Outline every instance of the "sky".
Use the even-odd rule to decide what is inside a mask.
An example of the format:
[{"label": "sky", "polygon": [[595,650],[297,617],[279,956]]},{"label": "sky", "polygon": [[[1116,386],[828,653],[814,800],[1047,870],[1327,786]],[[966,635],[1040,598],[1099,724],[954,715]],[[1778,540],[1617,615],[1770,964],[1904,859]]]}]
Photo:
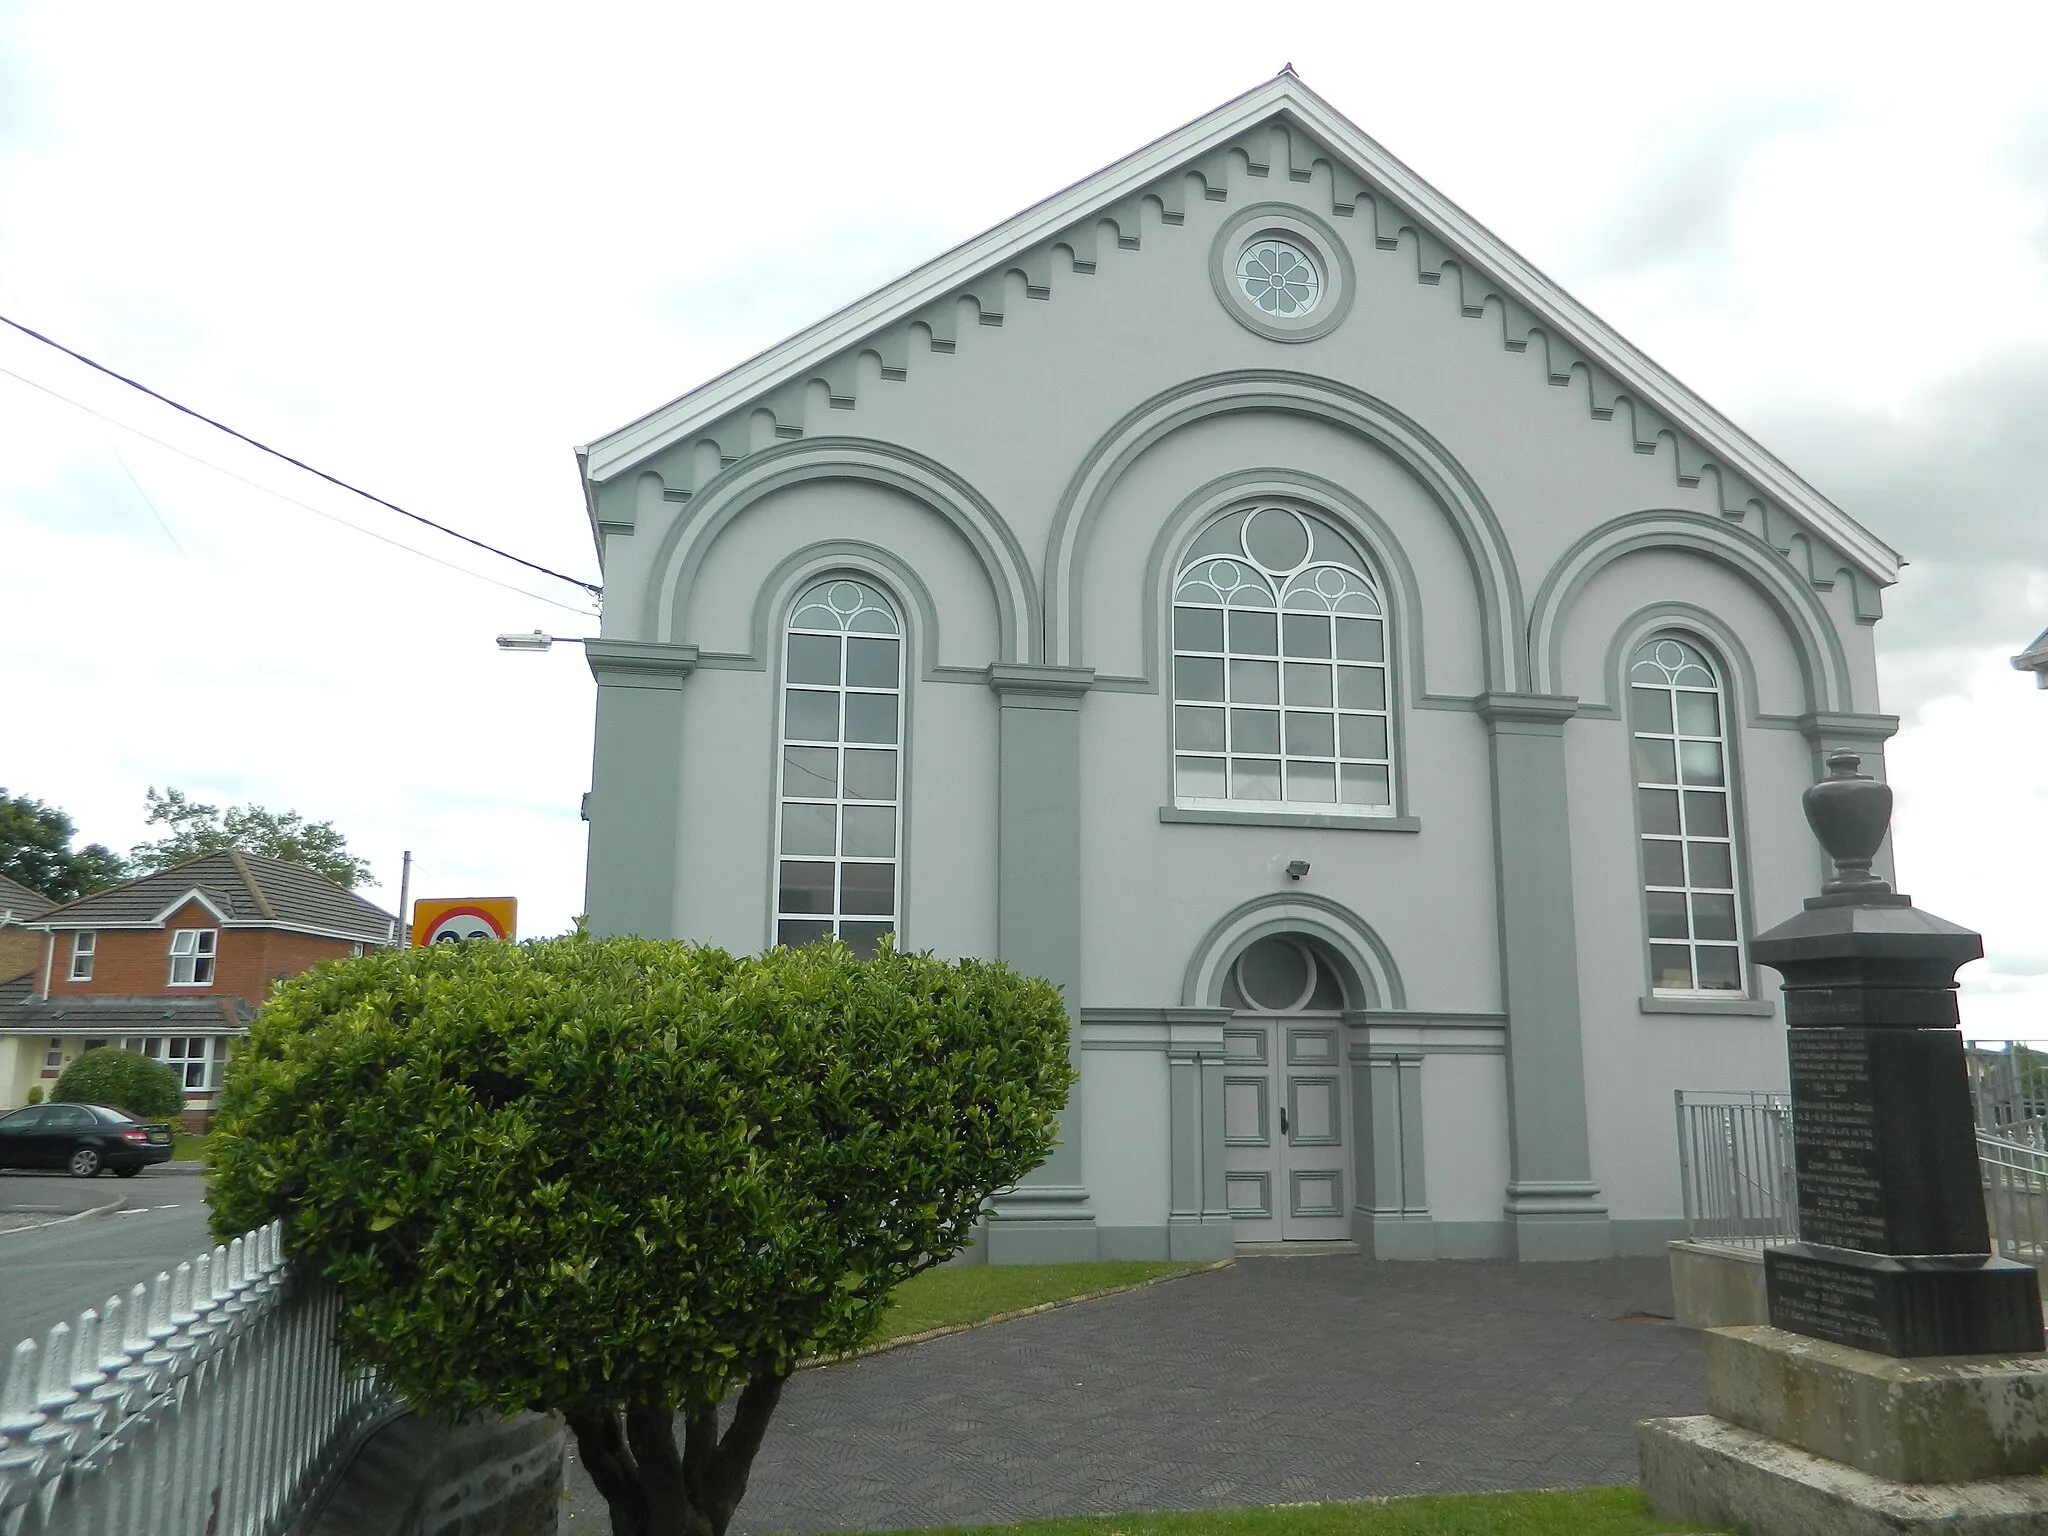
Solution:
[{"label": "sky", "polygon": [[[1284,65],[1909,558],[1878,631],[1885,707],[1904,721],[1888,752],[1900,883],[1925,907],[1986,932],[1988,958],[1965,972],[1965,1029],[1982,1037],[2048,1037],[2048,944],[2039,873],[2048,818],[2048,698],[2006,662],[2048,623],[2048,522],[2037,464],[2048,437],[2048,6],[1549,5],[808,6],[150,5],[0,2],[0,312],[377,494],[583,580],[598,577],[572,450],[1253,85]],[[17,334],[0,338],[0,785],[65,808],[87,842],[140,842],[148,786],[334,820],[377,873],[369,897],[395,908],[402,850],[415,853],[414,896],[517,895],[523,934],[562,931],[581,907],[593,685],[578,647],[502,654],[497,632],[594,633],[593,605],[579,587],[485,556],[217,435]]]}]

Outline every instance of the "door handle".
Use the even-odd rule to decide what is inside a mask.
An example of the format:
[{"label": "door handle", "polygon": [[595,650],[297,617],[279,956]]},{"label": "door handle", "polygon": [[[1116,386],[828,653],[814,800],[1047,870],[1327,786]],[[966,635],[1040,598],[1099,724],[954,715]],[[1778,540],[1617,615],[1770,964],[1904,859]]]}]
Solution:
[{"label": "door handle", "polygon": [[1279,1111],[1279,1121],[1280,1131],[1283,1137],[1287,1135],[1289,1129],[1288,1112],[1286,1107],[1282,1106]]}]

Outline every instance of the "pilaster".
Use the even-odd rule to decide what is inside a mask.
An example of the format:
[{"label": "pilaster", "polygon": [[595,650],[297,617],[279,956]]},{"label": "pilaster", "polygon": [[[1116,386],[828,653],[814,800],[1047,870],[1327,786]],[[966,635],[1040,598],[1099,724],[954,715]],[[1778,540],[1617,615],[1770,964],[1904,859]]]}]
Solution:
[{"label": "pilaster", "polygon": [[1170,1175],[1169,1258],[1203,1260],[1229,1257],[1234,1250],[1234,1225],[1225,1205],[1224,1052],[1223,1028],[1231,1016],[1228,1009],[1174,1008],[1165,1010],[1168,1038]]},{"label": "pilaster", "polygon": [[[1093,681],[1093,669],[997,663],[987,676],[999,704],[998,771],[997,933],[999,957],[1021,972],[1053,981],[1066,999],[1070,1025],[1069,1058],[1080,1067],[1077,1020],[1081,966],[1080,707]],[[1095,1259],[1097,1243],[1083,1177],[1080,1098],[1087,1086],[1079,1080],[1061,1117],[1060,1140],[1047,1160],[994,1202],[988,1233],[990,1263],[1067,1262]]]},{"label": "pilaster", "polygon": [[636,641],[592,640],[585,642],[586,657],[598,685],[592,787],[586,806],[590,826],[585,897],[591,932],[599,936],[628,933],[658,938],[675,937],[675,900],[679,855],[683,684],[698,666],[697,646]]},{"label": "pilaster", "polygon": [[1517,1259],[1570,1260],[1612,1256],[1612,1235],[1591,1174],[1580,1014],[1564,728],[1578,706],[1574,697],[1487,692],[1473,701],[1489,730],[1494,815],[1500,960],[1505,1011],[1510,1121],[1510,1177],[1504,1209]]}]

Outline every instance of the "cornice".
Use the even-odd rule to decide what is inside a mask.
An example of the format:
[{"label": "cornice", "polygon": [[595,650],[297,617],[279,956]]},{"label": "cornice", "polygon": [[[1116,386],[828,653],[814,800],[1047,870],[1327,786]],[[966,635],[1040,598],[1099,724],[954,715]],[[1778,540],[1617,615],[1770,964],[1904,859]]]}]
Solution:
[{"label": "cornice", "polygon": [[1881,743],[1897,734],[1901,722],[1898,716],[1882,714],[1811,711],[1797,717],[1796,725],[1808,741],[1816,745],[1837,740],[1856,740]]},{"label": "cornice", "polygon": [[1668,441],[1676,484],[1696,489],[1711,477],[1722,515],[1799,565],[1806,580],[1825,590],[1845,563],[1856,576],[1858,617],[1877,617],[1877,587],[1896,581],[1901,557],[1488,230],[1409,169],[1289,72],[1283,74],[981,235],[675,401],[578,450],[594,532],[608,522],[600,503],[636,494],[623,472],[664,454],[664,496],[685,501],[697,488],[696,445],[713,443],[721,466],[752,452],[754,414],[768,410],[778,439],[807,435],[806,396],[816,381],[836,408],[854,408],[861,357],[874,353],[884,381],[907,379],[912,328],[926,330],[933,353],[953,352],[960,341],[960,300],[971,299],[979,326],[1001,326],[1010,273],[1020,274],[1028,299],[1051,297],[1054,248],[1065,247],[1077,276],[1097,269],[1102,224],[1112,225],[1117,249],[1139,247],[1142,204],[1152,202],[1167,227],[1181,223],[1191,176],[1208,200],[1227,200],[1233,158],[1249,178],[1312,182],[1318,165],[1326,168],[1331,214],[1368,225],[1375,250],[1411,258],[1420,283],[1454,286],[1461,316],[1499,323],[1504,349],[1525,354],[1539,341],[1548,383],[1583,390],[1591,419],[1626,423],[1635,452],[1658,456]]},{"label": "cornice", "polygon": [[698,668],[699,650],[694,644],[678,645],[658,642],[590,639],[584,642],[587,663],[600,685],[653,689],[677,689]]},{"label": "cornice", "polygon": [[1489,724],[1539,727],[1545,734],[1562,730],[1563,724],[1578,714],[1579,704],[1578,697],[1504,692],[1489,692],[1473,696],[1474,710]]},{"label": "cornice", "polygon": [[1078,707],[1080,699],[1094,686],[1094,668],[1005,663],[995,663],[987,668],[987,685],[1007,703],[1013,700],[1050,707]]}]

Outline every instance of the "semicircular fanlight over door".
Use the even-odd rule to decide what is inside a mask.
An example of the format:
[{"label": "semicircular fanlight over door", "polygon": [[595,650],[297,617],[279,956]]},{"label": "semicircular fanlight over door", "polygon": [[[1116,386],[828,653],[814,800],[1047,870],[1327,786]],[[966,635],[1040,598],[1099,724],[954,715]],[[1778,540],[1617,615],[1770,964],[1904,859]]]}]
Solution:
[{"label": "semicircular fanlight over door", "polygon": [[1239,1242],[1344,1240],[1350,1236],[1349,1162],[1342,1015],[1346,1002],[1343,979],[1325,951],[1305,937],[1283,934],[1260,938],[1239,954],[1226,975],[1222,999],[1235,1015],[1225,1027],[1225,1096],[1226,1200]]}]

